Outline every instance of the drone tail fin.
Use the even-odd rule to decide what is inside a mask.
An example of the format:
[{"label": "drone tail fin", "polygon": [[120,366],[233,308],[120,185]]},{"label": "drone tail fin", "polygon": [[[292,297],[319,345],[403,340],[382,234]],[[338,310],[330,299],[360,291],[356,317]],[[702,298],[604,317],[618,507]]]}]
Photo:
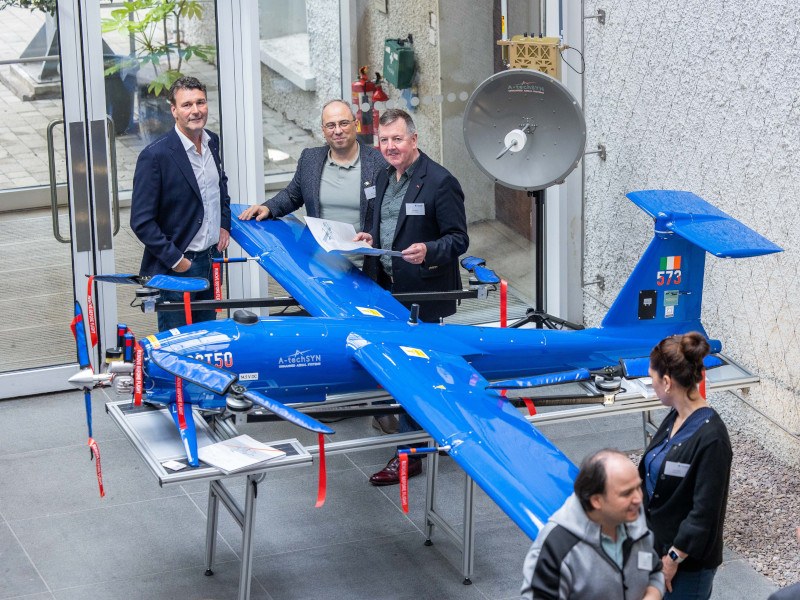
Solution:
[{"label": "drone tail fin", "polygon": [[742,258],[780,252],[782,249],[737,220],[690,192],[662,190],[647,190],[628,193],[627,197],[655,219],[654,237],[603,320],[602,327],[628,327],[634,325],[652,324],[674,332],[691,330],[704,331],[700,321],[706,251],[720,258]]}]

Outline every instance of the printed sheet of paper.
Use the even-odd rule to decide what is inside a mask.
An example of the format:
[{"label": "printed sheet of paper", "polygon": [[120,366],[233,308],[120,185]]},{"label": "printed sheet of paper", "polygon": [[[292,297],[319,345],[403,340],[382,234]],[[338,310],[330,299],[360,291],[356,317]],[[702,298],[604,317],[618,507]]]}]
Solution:
[{"label": "printed sheet of paper", "polygon": [[305,216],[305,221],[312,234],[322,248],[329,252],[335,252],[343,254],[353,254],[376,255],[387,254],[391,256],[401,256],[402,252],[373,248],[366,243],[362,241],[356,242],[352,241],[356,234],[353,224]]},{"label": "printed sheet of paper", "polygon": [[240,435],[236,437],[199,448],[198,453],[199,459],[228,473],[234,472],[262,462],[285,456],[285,452],[262,443],[247,435]]}]

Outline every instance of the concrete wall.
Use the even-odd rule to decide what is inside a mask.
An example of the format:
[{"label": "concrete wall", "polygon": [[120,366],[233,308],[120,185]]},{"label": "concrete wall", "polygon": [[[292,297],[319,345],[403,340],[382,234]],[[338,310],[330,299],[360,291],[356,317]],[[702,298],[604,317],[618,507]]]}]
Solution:
[{"label": "concrete wall", "polygon": [[678,0],[668,3],[645,0],[586,1],[585,15],[602,8],[608,12],[607,25],[586,21],[586,89],[587,147],[603,142],[608,148],[608,161],[586,160],[584,282],[602,276],[606,287],[586,286],[583,305],[588,324],[597,324],[652,236],[652,222],[623,196],[628,191],[651,188],[685,189],[696,193],[787,249],[783,254],[740,260],[721,260],[708,256],[703,318],[709,334],[725,341],[725,352],[761,376],[762,382],[747,399],[757,409],[792,432],[800,431],[797,395],[800,384],[800,319],[797,239],[800,232],[800,164],[800,72],[796,67],[800,58],[800,3],[770,0],[756,4],[726,0]]},{"label": "concrete wall", "polygon": [[[373,0],[358,0],[358,65],[369,65],[371,75],[376,71],[383,72],[384,40],[392,38],[406,38],[409,33],[413,36],[416,67],[416,85],[411,91],[420,99],[420,103],[411,113],[419,132],[419,148],[435,160],[441,163],[442,149],[440,130],[441,116],[441,102],[436,99],[441,93],[439,48],[428,43],[429,12],[439,15],[437,0],[389,0],[387,13],[376,11]],[[384,90],[389,96],[392,103],[400,103],[405,106],[401,91],[384,83]]]},{"label": "concrete wall", "polygon": [[340,58],[341,53],[339,21],[339,0],[308,0],[306,4],[306,16],[309,37],[310,65],[316,76],[316,91],[303,91],[274,71],[263,65],[261,71],[262,101],[271,108],[281,113],[300,126],[311,131],[322,142],[320,123],[321,108],[328,99],[341,97]]}]

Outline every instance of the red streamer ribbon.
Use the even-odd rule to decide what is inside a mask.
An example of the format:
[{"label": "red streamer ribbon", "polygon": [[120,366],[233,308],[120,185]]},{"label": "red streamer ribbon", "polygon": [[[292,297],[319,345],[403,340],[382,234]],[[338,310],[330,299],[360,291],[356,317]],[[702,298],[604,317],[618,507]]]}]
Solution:
[{"label": "red streamer ribbon", "polygon": [[183,296],[185,317],[186,324],[188,325],[192,324],[192,317],[191,308],[190,304],[191,300],[190,292],[184,292]]},{"label": "red streamer ribbon", "polygon": [[529,412],[529,415],[532,416],[537,414],[536,408],[532,399],[530,398],[522,398],[522,399],[526,406]]},{"label": "red streamer ribbon", "polygon": [[704,368],[702,371],[702,378],[699,384],[699,391],[702,398],[705,399],[707,398],[706,391],[706,383],[707,379],[706,375],[706,371]]},{"label": "red streamer ribbon", "polygon": [[99,448],[95,440],[91,436],[88,440],[88,444],[93,455],[95,460],[96,468],[96,472],[99,489],[99,493],[101,498],[105,496],[104,488],[103,484],[101,464]]},{"label": "red streamer ribbon", "polygon": [[88,279],[87,292],[87,321],[89,329],[91,345],[92,347],[96,346],[98,342],[98,338],[93,297],[93,283],[94,277],[90,276]]},{"label": "red streamer ribbon", "polygon": [[185,408],[182,384],[182,380],[180,377],[176,377],[176,404],[179,428],[184,431],[187,427],[185,416]]},{"label": "red streamer ribbon", "polygon": [[327,485],[326,472],[325,452],[324,447],[324,437],[322,433],[318,433],[319,449],[319,467],[318,490],[317,499],[315,504],[315,508],[319,508],[324,505],[326,498],[326,489]]},{"label": "red streamer ribbon", "polygon": [[[222,278],[221,271],[221,263],[214,263],[212,266],[214,297],[215,300],[222,300],[222,289],[221,282]],[[215,308],[216,312],[222,312],[222,307]]]},{"label": "red streamer ribbon", "polygon": [[409,513],[408,482],[408,461],[409,459],[408,454],[402,453],[399,456],[400,465],[399,466],[399,475],[400,497],[402,509],[404,513]]},{"label": "red streamer ribbon", "polygon": [[507,327],[507,306],[508,288],[508,284],[506,280],[501,279],[500,286],[500,326],[504,328]]},{"label": "red streamer ribbon", "polygon": [[142,346],[137,342],[135,346],[134,355],[134,406],[141,406],[143,393],[143,358],[144,352]]}]

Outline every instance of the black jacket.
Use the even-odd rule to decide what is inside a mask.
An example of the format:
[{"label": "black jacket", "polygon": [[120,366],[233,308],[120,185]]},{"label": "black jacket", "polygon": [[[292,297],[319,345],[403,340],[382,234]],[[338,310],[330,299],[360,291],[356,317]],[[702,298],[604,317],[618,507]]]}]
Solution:
[{"label": "black jacket", "polygon": [[[645,513],[648,525],[655,535],[655,551],[663,557],[672,545],[689,555],[679,568],[690,571],[718,567],[722,562],[723,530],[729,487],[732,450],[727,430],[719,414],[715,412],[688,440],[672,447],[662,465],[652,498],[648,498],[646,488],[643,482]],[[673,409],[661,424],[645,454],[665,439],[678,414]],[[684,476],[665,475],[667,461],[689,465]],[[639,465],[640,476],[644,482],[646,462],[644,456]]]},{"label": "black jacket", "polygon": [[[409,181],[408,186],[398,218],[391,249],[401,251],[416,243],[425,242],[427,249],[425,260],[421,265],[412,264],[398,257],[391,259],[394,282],[392,289],[394,293],[415,292],[436,292],[458,290],[462,289],[458,259],[460,255],[466,252],[469,244],[463,192],[458,180],[443,167],[420,151],[420,158]],[[456,312],[456,300],[420,302],[420,320],[434,322]],[[377,178],[377,198],[370,232],[377,247],[380,243],[380,228],[381,206],[389,181],[389,169],[384,169]],[[424,215],[408,215],[406,209],[410,203],[424,204]]]}]

